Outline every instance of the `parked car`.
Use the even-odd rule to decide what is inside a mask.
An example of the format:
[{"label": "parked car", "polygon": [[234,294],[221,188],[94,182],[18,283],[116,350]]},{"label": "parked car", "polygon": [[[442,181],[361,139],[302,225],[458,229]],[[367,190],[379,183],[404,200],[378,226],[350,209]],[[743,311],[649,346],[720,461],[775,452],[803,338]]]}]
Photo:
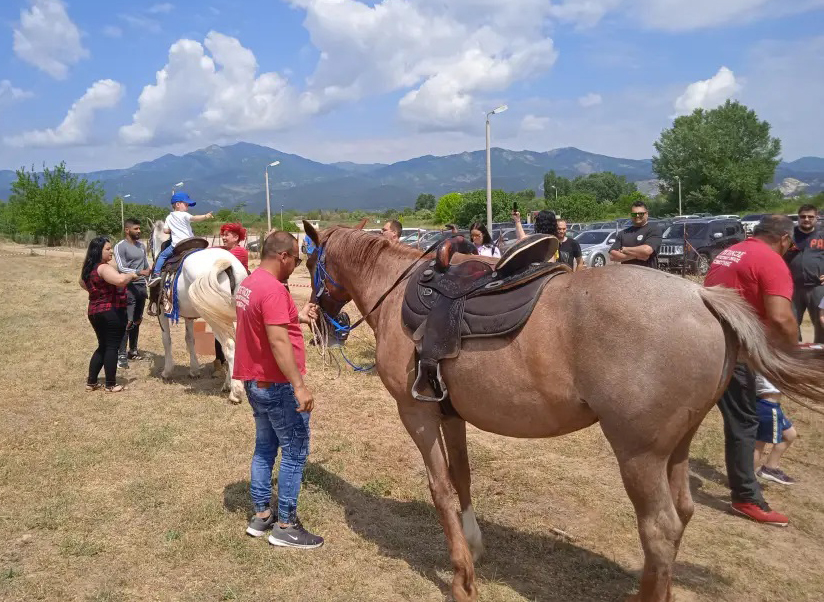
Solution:
[{"label": "parked car", "polygon": [[760,221],[767,214],[762,213],[758,214],[752,214],[746,215],[740,220],[743,227],[747,236],[751,236],[753,229]]},{"label": "parked car", "polygon": [[597,222],[591,223],[586,225],[585,230],[593,230],[610,229],[614,231],[620,229],[617,221],[610,221],[606,222]]},{"label": "parked car", "polygon": [[[502,254],[517,241],[517,232],[515,226],[501,230],[499,238],[493,237],[493,241],[497,244]],[[524,231],[527,235],[534,233],[534,224],[522,224]]]},{"label": "parked car", "polygon": [[609,261],[609,251],[617,236],[615,229],[590,229],[582,232],[576,237],[576,241],[580,244],[582,251],[582,256],[584,264],[588,267],[604,267]]},{"label": "parked car", "polygon": [[[665,270],[681,270],[683,265],[692,273],[702,276],[706,274],[714,258],[723,250],[746,239],[746,234],[741,222],[736,219],[703,218],[678,222],[669,227],[664,233],[662,242],[658,255],[659,268]],[[686,250],[684,240],[686,230]]]}]

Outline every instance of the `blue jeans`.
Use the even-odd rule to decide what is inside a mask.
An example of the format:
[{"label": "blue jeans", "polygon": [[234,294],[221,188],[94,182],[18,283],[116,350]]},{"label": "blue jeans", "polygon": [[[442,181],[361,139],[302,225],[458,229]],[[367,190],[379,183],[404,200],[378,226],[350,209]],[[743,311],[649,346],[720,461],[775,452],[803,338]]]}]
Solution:
[{"label": "blue jeans", "polygon": [[300,414],[297,410],[298,405],[291,383],[276,383],[265,389],[258,388],[257,381],[244,381],[244,387],[254,415],[256,430],[255,448],[251,464],[251,495],[256,513],[264,511],[270,506],[272,494],[272,472],[278,448],[281,448],[281,462],[278,475],[278,493],[277,516],[279,522],[286,523],[294,522],[303,471],[309,452],[310,429],[309,424],[310,415],[307,411]]},{"label": "blue jeans", "polygon": [[154,275],[159,275],[161,271],[164,264],[173,253],[174,252],[174,248],[171,244],[162,251],[160,253],[157,258],[153,272]]}]

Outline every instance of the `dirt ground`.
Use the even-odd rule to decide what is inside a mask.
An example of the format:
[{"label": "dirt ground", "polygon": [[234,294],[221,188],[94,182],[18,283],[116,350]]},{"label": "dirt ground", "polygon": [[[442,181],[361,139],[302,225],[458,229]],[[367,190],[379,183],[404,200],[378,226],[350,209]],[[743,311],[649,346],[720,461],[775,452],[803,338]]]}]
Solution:
[{"label": "dirt ground", "polygon": [[[160,380],[162,346],[158,324],[150,319],[142,326],[141,345],[149,358],[118,373],[130,389],[122,394],[84,393],[83,384],[95,337],[85,317],[86,294],[77,285],[80,256],[3,256],[0,278],[5,300],[0,307],[0,338],[4,351],[0,390],[0,600],[120,601],[153,600],[439,601],[446,599],[451,575],[443,536],[430,501],[422,460],[400,424],[391,399],[376,376],[323,366],[314,348],[309,348],[309,381],[317,399],[312,421],[312,449],[299,509],[304,524],[327,539],[323,548],[310,554],[279,549],[243,534],[250,511],[248,472],[255,431],[248,405],[231,406],[220,392],[206,356],[201,379],[188,379],[182,324],[174,333],[176,369],[171,383]],[[632,508],[624,492],[610,448],[597,426],[554,440],[510,440],[469,428],[475,504],[488,553],[477,567],[481,600],[495,602],[620,600],[635,589],[642,559]],[[788,401],[785,409],[802,435],[786,457],[784,468],[800,482],[792,488],[766,485],[769,503],[792,517],[789,529],[762,527],[728,514],[720,415],[714,409],[701,427],[692,448],[692,488],[698,507],[683,541],[675,575],[678,601],[816,601],[824,599],[824,500],[824,418]],[[369,361],[371,333],[362,331],[349,349],[357,362]],[[552,533],[555,528],[572,535],[568,543]],[[300,304],[310,289],[294,287]],[[305,272],[294,283],[309,283]]]}]

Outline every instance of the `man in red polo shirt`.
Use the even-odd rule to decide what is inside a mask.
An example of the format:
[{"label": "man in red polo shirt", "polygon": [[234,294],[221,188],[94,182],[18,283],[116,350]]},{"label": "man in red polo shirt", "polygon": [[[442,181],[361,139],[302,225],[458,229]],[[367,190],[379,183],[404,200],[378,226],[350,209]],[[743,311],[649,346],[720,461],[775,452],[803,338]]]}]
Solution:
[{"label": "man in red polo shirt", "polygon": [[[704,286],[723,286],[735,289],[761,319],[772,342],[777,345],[790,347],[797,344],[797,323],[792,310],[793,284],[790,272],[782,257],[792,246],[793,222],[783,215],[768,215],[755,227],[753,237],[724,250],[715,258],[705,279]],[[733,512],[762,523],[787,527],[789,518],[772,510],[764,499],[754,471],[754,453],[758,424],[755,376],[746,364],[738,364],[727,388],[718,403],[724,421],[725,455]]]},{"label": "man in red polo shirt", "polygon": [[[272,545],[310,549],[323,545],[323,538],[306,531],[297,516],[298,496],[305,464],[309,451],[310,430],[309,421],[314,402],[312,393],[302,379],[305,372],[305,348],[300,323],[311,323],[317,316],[316,306],[308,303],[299,313],[284,283],[301,262],[297,240],[288,232],[276,232],[267,236],[262,247],[260,267],[244,280],[236,292],[237,320],[236,348],[233,378],[243,381],[249,402],[252,407],[256,428],[255,451],[252,459],[250,491],[256,513],[250,521],[246,533],[259,538],[271,529],[269,541]],[[270,508],[272,491],[272,470],[279,447],[281,452],[276,513]]]}]

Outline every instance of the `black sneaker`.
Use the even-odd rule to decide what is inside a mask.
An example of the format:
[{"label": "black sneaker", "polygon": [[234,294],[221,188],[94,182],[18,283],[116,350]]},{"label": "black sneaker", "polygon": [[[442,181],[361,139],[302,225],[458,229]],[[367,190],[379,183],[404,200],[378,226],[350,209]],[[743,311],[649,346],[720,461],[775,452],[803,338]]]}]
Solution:
[{"label": "black sneaker", "polygon": [[794,479],[779,469],[773,469],[763,465],[757,472],[758,477],[784,485],[791,485],[795,484],[795,479]]},{"label": "black sneaker", "polygon": [[297,548],[304,549],[315,549],[320,547],[324,544],[324,539],[305,530],[296,516],[294,523],[284,527],[277,525],[273,526],[272,533],[268,536],[269,543],[276,546]]},{"label": "black sneaker", "polygon": [[264,536],[266,532],[272,528],[275,522],[275,516],[274,512],[270,512],[269,516],[265,518],[261,518],[256,515],[252,517],[246,529],[246,533],[251,536],[256,537]]},{"label": "black sneaker", "polygon": [[128,361],[126,356],[118,356],[118,367],[124,369],[128,369],[129,367]]}]

